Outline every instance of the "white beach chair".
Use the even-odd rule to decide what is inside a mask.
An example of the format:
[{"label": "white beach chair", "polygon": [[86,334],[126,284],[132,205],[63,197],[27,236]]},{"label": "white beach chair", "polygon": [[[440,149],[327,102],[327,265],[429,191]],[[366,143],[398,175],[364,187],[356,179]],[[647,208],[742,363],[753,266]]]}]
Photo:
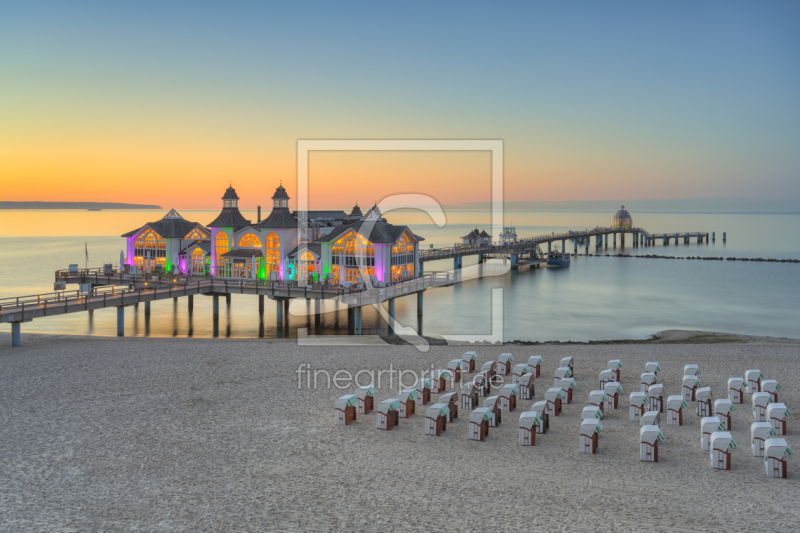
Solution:
[{"label": "white beach chair", "polygon": [[645,425],[640,428],[640,461],[647,462],[658,462],[658,442],[664,440],[664,436],[658,425]]},{"label": "white beach chair", "polygon": [[734,404],[743,404],[743,390],[746,386],[745,379],[737,377],[733,377],[728,379],[728,397],[730,401]]},{"label": "white beach chair", "polygon": [[641,374],[640,382],[641,386],[640,391],[646,393],[649,391],[649,387],[658,382],[658,379],[655,373],[650,372],[646,372]]},{"label": "white beach chair", "polygon": [[499,395],[494,395],[486,398],[483,403],[483,407],[490,409],[492,413],[492,417],[489,422],[489,427],[496,427],[500,425],[502,419],[500,406],[499,405]]},{"label": "white beach chair", "polygon": [[699,376],[701,373],[699,368],[698,365],[694,364],[688,364],[684,366],[684,376],[690,375],[693,376]]},{"label": "white beach chair", "polygon": [[497,373],[500,375],[511,375],[511,365],[514,359],[512,354],[508,353],[498,355],[497,364]]},{"label": "white beach chair", "polygon": [[423,378],[418,380],[415,385],[415,389],[418,393],[418,395],[415,399],[416,405],[426,405],[430,402],[431,388],[431,379],[427,378]]},{"label": "white beach chair", "polygon": [[764,447],[766,439],[775,436],[775,432],[769,422],[753,422],[751,425],[751,448],[754,457],[764,457]]},{"label": "white beach chair", "polygon": [[686,402],[681,395],[673,395],[667,397],[667,425],[676,425],[683,426],[683,409],[687,407]]},{"label": "white beach chair", "polygon": [[448,362],[447,369],[449,372],[448,380],[454,383],[461,381],[461,375],[464,364],[463,360],[459,359],[454,359]]},{"label": "white beach chair", "polygon": [[536,378],[540,377],[541,373],[541,368],[543,364],[543,357],[536,355],[530,356],[528,360],[528,365],[532,368],[531,372],[534,373]]},{"label": "white beach chair", "polygon": [[568,404],[572,404],[573,390],[576,386],[576,382],[574,378],[568,377],[570,378],[562,378],[558,384],[564,392],[564,396],[562,402]]},{"label": "white beach chair", "polygon": [[335,402],[335,416],[334,421],[335,425],[348,425],[356,420],[356,405],[358,402],[358,397],[354,394],[349,394],[338,398]]},{"label": "white beach chair", "polygon": [[536,427],[536,432],[542,434],[546,433],[549,428],[549,414],[547,414],[547,401],[543,400],[534,403],[529,411],[538,413],[539,417],[542,422],[539,426]]},{"label": "white beach chair", "polygon": [[760,385],[761,381],[764,377],[760,370],[756,369],[752,369],[745,372],[745,379],[747,383],[747,390],[751,395],[757,392],[761,392]]},{"label": "white beach chair", "polygon": [[718,431],[724,431],[725,429],[720,419],[715,416],[701,418],[701,447],[703,451],[710,451],[710,438],[712,433]]},{"label": "white beach chair", "polygon": [[362,386],[357,389],[355,393],[358,399],[357,408],[357,414],[369,414],[374,408],[374,395],[376,391],[372,386]]},{"label": "white beach chair", "polygon": [[632,421],[639,421],[642,414],[644,414],[647,405],[649,401],[645,392],[634,392],[630,394],[630,412],[629,419]]},{"label": "white beach chair", "polygon": [[482,365],[481,370],[484,374],[489,383],[497,373],[497,365],[496,361],[488,361]]},{"label": "white beach chair", "polygon": [[651,372],[657,375],[659,371],[661,371],[660,363],[656,362],[647,362],[645,365],[645,372]]},{"label": "white beach chair", "polygon": [[513,367],[512,372],[512,384],[518,385],[521,377],[526,374],[530,372],[531,368],[526,364],[518,364]]},{"label": "white beach chair", "polygon": [[605,409],[604,405],[608,402],[608,398],[603,390],[595,390],[590,392],[588,403],[591,406],[598,407],[602,411],[606,410]]},{"label": "white beach chair", "polygon": [[648,408],[652,411],[664,412],[663,391],[664,385],[660,383],[649,386],[648,392],[649,404]]},{"label": "white beach chair", "polygon": [[427,408],[425,418],[425,434],[432,436],[440,436],[442,432],[446,431],[446,426],[449,409],[448,405],[444,403],[436,403]]},{"label": "white beach chair", "polygon": [[475,370],[475,361],[477,358],[477,353],[474,351],[466,351],[462,357],[462,362],[465,364],[462,368],[462,372],[469,373],[473,373]]},{"label": "white beach chair", "polygon": [[446,388],[446,384],[449,377],[451,373],[446,369],[436,369],[432,371],[431,386],[431,393],[435,394],[439,394],[445,392]]},{"label": "white beach chair", "polygon": [[587,406],[582,409],[581,415],[581,420],[590,419],[590,418],[600,420],[603,418],[603,411],[599,407],[595,406]]},{"label": "white beach chair", "polygon": [[735,411],[735,407],[731,401],[727,399],[718,399],[714,401],[714,416],[716,416],[720,419],[725,431],[731,431],[731,413]]},{"label": "white beach chair", "polygon": [[459,392],[450,392],[444,394],[440,396],[437,403],[443,403],[448,405],[449,411],[447,415],[447,422],[452,423],[454,419],[458,419],[458,398],[460,394]]},{"label": "white beach chair", "polygon": [[572,377],[572,371],[569,367],[563,366],[565,367],[558,367],[554,373],[554,386],[559,386],[561,379],[565,378]]},{"label": "white beach chair", "polygon": [[781,436],[786,435],[786,420],[791,414],[785,404],[781,403],[772,403],[767,406],[767,417],[768,421],[774,430],[776,435]]},{"label": "white beach chair", "polygon": [[416,403],[415,401],[419,394],[415,388],[407,388],[402,390],[398,397],[400,402],[399,417],[402,418],[408,418],[414,414],[416,410]]},{"label": "white beach chair", "polygon": [[696,412],[697,416],[704,417],[712,416],[711,391],[711,387],[701,387],[695,390]]},{"label": "white beach chair", "polygon": [[376,412],[376,425],[377,429],[386,430],[390,430],[399,424],[399,411],[401,404],[398,398],[390,398],[379,403]]},{"label": "white beach chair", "polygon": [[469,410],[475,409],[478,405],[478,389],[471,381],[464,384],[461,389],[462,409]]},{"label": "white beach chair", "polygon": [[599,377],[600,387],[603,388],[606,383],[613,382],[618,382],[618,379],[616,379],[616,372],[610,369],[606,369],[600,372]]},{"label": "white beach chair", "polygon": [[640,418],[640,426],[651,425],[660,425],[661,421],[661,415],[659,411],[646,411]]},{"label": "white beach chair", "polygon": [[730,470],[731,456],[731,451],[736,448],[736,444],[729,431],[717,431],[711,433],[710,440],[710,457],[712,467],[717,469]]},{"label": "white beach chair", "polygon": [[469,428],[468,432],[469,440],[483,441],[488,434],[489,423],[492,417],[492,413],[490,409],[481,407],[477,407],[469,416]]},{"label": "white beach chair", "polygon": [[476,389],[477,393],[479,397],[484,397],[488,395],[490,387],[489,381],[486,375],[486,371],[480,371],[473,377],[472,382]]},{"label": "white beach chair", "polygon": [[607,370],[612,370],[614,377],[613,381],[620,382],[620,370],[623,366],[622,362],[618,359],[614,359],[609,361],[607,365]]},{"label": "white beach chair", "polygon": [[574,377],[574,360],[572,356],[568,356],[561,359],[559,366],[562,367],[569,367],[571,371],[571,376]]},{"label": "white beach chair", "polygon": [[605,406],[605,410],[614,409],[618,409],[619,394],[623,392],[620,383],[614,382],[609,382],[604,387],[604,391],[608,400]]},{"label": "white beach chair", "polygon": [[765,392],[769,393],[772,397],[773,402],[778,402],[778,392],[781,388],[776,380],[762,380],[760,385],[761,389],[761,392]]},{"label": "white beach chair", "polygon": [[520,400],[532,400],[535,394],[534,387],[534,383],[535,375],[532,371],[531,373],[524,374],[520,377],[518,385],[520,390]]},{"label": "white beach chair", "polygon": [[561,413],[562,401],[564,394],[563,390],[559,387],[554,387],[549,389],[545,393],[546,408],[545,412],[551,416],[559,416]]},{"label": "white beach chair", "polygon": [[764,392],[758,392],[751,395],[753,410],[753,414],[755,422],[768,422],[767,413],[767,408],[769,404],[774,402],[770,393]]},{"label": "white beach chair", "polygon": [[699,379],[694,375],[684,375],[682,382],[682,395],[685,401],[695,401],[695,395],[696,391],[701,385]]},{"label": "white beach chair", "polygon": [[507,384],[502,386],[498,393],[499,398],[498,400],[499,406],[502,411],[511,412],[515,410],[520,389],[518,385],[511,384]]},{"label": "white beach chair", "polygon": [[602,432],[603,426],[599,419],[592,418],[590,419],[586,419],[581,421],[579,436],[579,451],[583,453],[589,453],[596,454],[598,446],[599,434]]},{"label": "white beach chair", "polygon": [[536,427],[541,423],[538,413],[534,411],[525,411],[520,414],[519,423],[519,444],[522,446],[534,446],[535,444]]},{"label": "white beach chair", "polygon": [[792,451],[783,438],[774,437],[766,439],[764,446],[765,464],[765,469],[767,476],[778,478],[787,478],[787,473],[786,456],[792,455]]}]

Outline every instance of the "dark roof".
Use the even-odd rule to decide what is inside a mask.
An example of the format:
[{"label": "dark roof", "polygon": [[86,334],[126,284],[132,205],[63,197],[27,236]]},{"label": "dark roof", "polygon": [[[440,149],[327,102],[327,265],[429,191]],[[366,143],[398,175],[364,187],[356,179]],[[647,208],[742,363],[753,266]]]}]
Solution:
[{"label": "dark roof", "polygon": [[[363,236],[373,243],[395,243],[405,230],[409,230],[407,226],[396,226],[380,220],[369,223],[374,224],[369,236]],[[337,227],[329,233],[318,238],[316,242],[330,242],[334,241],[351,230],[358,232],[363,225],[368,221],[358,221],[354,223]]]},{"label": "dark roof", "polygon": [[208,224],[209,227],[227,227],[238,228],[251,225],[251,222],[243,217],[238,208],[232,207],[224,208],[215,220]]},{"label": "dark roof", "polygon": [[225,193],[222,199],[225,200],[235,199],[238,200],[239,198],[235,191],[235,189],[230,186],[231,187],[227,188]]},{"label": "dark roof", "polygon": [[363,214],[360,208],[357,203],[356,203],[352,210],[350,214],[350,216],[363,216]]},{"label": "dark roof", "polygon": [[288,257],[292,257],[300,251],[305,251],[307,250],[318,256],[321,256],[321,245],[318,241],[317,243],[302,243],[294,248],[289,252]]},{"label": "dark roof", "polygon": [[265,219],[256,226],[258,228],[298,228],[297,220],[292,215],[287,208],[275,208],[266,219]]},{"label": "dark roof", "polygon": [[137,233],[141,231],[146,227],[150,228],[163,238],[183,238],[187,235],[194,229],[198,227],[207,232],[209,231],[197,222],[188,221],[181,218],[171,218],[169,219],[163,219],[153,222],[149,222],[143,226],[135,230],[123,234],[122,237],[132,237]]},{"label": "dark roof", "polygon": [[208,240],[196,240],[184,248],[180,251],[180,255],[185,255],[190,247],[197,245],[207,254],[211,254],[211,242]]},{"label": "dark roof", "polygon": [[475,238],[479,238],[479,234],[476,227],[476,229],[471,231],[470,233],[463,237],[463,238],[468,239]]},{"label": "dark roof", "polygon": [[481,230],[480,235],[478,235],[482,238],[490,237],[490,236],[485,230]]},{"label": "dark roof", "polygon": [[[343,211],[331,210],[317,210],[313,211],[307,211],[307,217],[309,221],[318,218],[329,218],[339,220],[350,218],[350,215],[349,215]],[[297,211],[293,212],[293,216],[297,217]]]},{"label": "dark roof", "polygon": [[272,198],[273,200],[278,199],[289,199],[289,197],[282,185],[278,185],[280,186],[276,189],[276,191]]},{"label": "dark roof", "polygon": [[229,251],[221,255],[221,257],[236,258],[250,259],[254,256],[258,258],[264,257],[260,249],[255,249],[245,248],[243,249],[238,249]]}]

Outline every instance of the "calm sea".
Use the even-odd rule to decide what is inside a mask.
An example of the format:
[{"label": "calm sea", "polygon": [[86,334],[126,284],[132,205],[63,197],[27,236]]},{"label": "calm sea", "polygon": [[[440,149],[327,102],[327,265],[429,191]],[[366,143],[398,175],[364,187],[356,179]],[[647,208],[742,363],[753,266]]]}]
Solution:
[{"label": "calm sea", "polygon": [[[433,336],[445,334],[490,333],[492,288],[503,288],[505,340],[576,341],[631,338],[642,339],[664,329],[693,329],[800,338],[800,264],[576,257],[569,268],[553,269],[543,268],[475,279],[446,288],[428,290],[424,295],[423,334]],[[0,240],[0,297],[45,293],[53,290],[54,271],[74,262],[84,266],[84,242],[88,243],[89,267],[117,261],[124,242],[119,235],[163,216],[166,211],[18,211],[0,211],[0,225],[6,233]],[[800,258],[800,211],[760,208],[745,212],[716,207],[705,213],[701,202],[688,203],[628,205],[636,225],[652,232],[716,231],[716,243],[630,248],[610,248],[600,253],[615,253],[736,257]],[[506,210],[505,221],[524,236],[609,225],[617,205],[597,202],[590,204],[542,204],[529,209]],[[129,309],[126,314],[126,335],[211,337],[212,333],[211,298],[197,296],[191,321],[183,298],[175,308],[171,299],[153,303],[150,323],[146,326],[141,305],[138,314]],[[231,308],[221,310],[220,337],[296,336],[297,327],[314,327],[306,316],[290,316],[288,331],[276,328],[275,304],[269,300],[261,327],[255,297],[233,294]],[[475,227],[489,229],[489,211],[477,209],[448,209],[446,226],[438,228],[422,213],[388,214],[389,222],[409,224],[414,232],[426,238],[422,246],[450,246]],[[115,335],[116,312],[112,309],[96,311],[91,321],[87,312],[41,319],[23,325],[23,331],[76,334]],[[397,299],[395,316],[403,324],[418,327],[415,296]],[[346,334],[346,312],[323,314],[321,334]],[[364,308],[363,325],[369,332],[385,334],[387,328],[373,308]],[[207,224],[218,211],[180,211],[185,218]],[[426,272],[452,269],[452,260],[425,263]],[[465,258],[464,268],[475,264],[475,259]],[[244,211],[245,216],[255,220],[255,212]],[[299,311],[300,302],[293,304],[292,312]],[[722,232],[727,232],[727,243],[722,243]]]}]

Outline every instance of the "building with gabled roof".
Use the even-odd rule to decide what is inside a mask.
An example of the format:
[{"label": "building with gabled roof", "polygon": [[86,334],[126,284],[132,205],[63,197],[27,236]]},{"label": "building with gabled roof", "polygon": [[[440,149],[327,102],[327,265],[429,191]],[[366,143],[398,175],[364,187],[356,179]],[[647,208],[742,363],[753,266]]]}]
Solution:
[{"label": "building with gabled roof", "polygon": [[156,271],[171,272],[174,266],[179,267],[181,253],[187,246],[196,241],[210,239],[210,230],[196,222],[185,220],[175,209],[171,209],[162,219],[153,222],[149,222],[139,228],[121,235],[126,239],[126,246],[127,264],[136,267],[139,271],[152,272]]}]

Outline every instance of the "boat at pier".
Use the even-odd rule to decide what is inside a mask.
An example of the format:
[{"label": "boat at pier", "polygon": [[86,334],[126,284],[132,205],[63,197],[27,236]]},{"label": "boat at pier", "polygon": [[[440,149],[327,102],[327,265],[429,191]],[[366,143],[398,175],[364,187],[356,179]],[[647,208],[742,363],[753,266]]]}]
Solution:
[{"label": "boat at pier", "polygon": [[556,249],[555,251],[549,253],[547,263],[549,267],[560,267],[569,266],[570,262],[570,254],[566,253],[560,252]]}]

